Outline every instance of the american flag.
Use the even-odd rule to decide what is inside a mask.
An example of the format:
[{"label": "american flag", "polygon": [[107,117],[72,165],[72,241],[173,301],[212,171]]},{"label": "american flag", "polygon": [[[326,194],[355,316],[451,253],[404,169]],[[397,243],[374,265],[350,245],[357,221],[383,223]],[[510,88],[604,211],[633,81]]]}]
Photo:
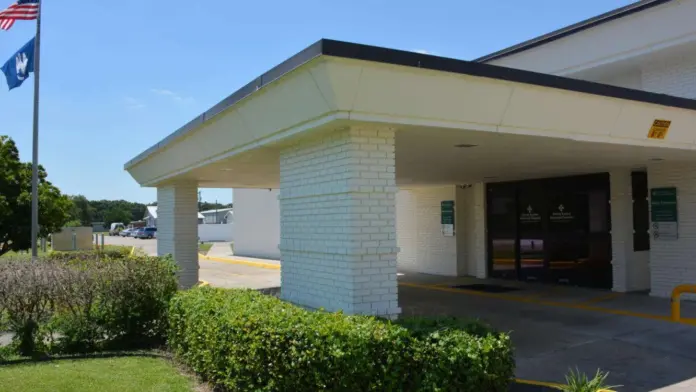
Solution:
[{"label": "american flag", "polygon": [[4,30],[8,30],[12,27],[16,20],[33,20],[37,19],[39,10],[39,0],[19,0],[6,9],[0,12],[0,29]]}]

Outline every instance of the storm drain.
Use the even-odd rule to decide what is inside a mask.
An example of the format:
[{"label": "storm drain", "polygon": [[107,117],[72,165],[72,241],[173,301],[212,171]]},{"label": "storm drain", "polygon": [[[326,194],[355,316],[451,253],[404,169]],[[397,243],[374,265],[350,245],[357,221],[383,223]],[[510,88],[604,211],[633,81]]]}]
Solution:
[{"label": "storm drain", "polygon": [[491,293],[503,293],[521,290],[519,288],[499,285],[493,284],[468,284],[466,285],[460,285],[452,286],[452,288],[458,289],[478,291],[482,292]]}]

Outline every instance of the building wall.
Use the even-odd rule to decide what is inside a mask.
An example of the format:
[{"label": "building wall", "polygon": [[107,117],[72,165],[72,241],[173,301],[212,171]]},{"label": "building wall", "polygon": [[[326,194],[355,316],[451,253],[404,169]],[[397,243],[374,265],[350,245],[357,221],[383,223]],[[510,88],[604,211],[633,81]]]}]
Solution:
[{"label": "building wall", "polygon": [[280,215],[278,197],[278,190],[258,189],[234,189],[235,220],[233,232],[235,254],[240,256],[275,259],[280,259],[280,252],[278,248],[280,239]]},{"label": "building wall", "polygon": [[630,169],[610,171],[611,209],[612,257],[613,291],[620,292],[625,292],[646,290],[650,288],[650,251],[634,251],[633,236],[633,201],[631,173]]},{"label": "building wall", "polygon": [[[397,242],[400,249],[398,257],[398,266],[401,270],[448,276],[472,276],[482,278],[486,278],[485,229],[485,196],[483,192],[485,187],[483,183],[466,186],[457,186],[425,187],[398,191],[396,199]],[[455,237],[443,236],[440,217],[441,207],[440,203],[446,200],[455,200]]]},{"label": "building wall", "polygon": [[230,242],[234,241],[233,234],[234,236],[234,225],[231,223],[227,224],[198,224],[198,236],[200,241],[207,242]]},{"label": "building wall", "polygon": [[669,57],[655,56],[648,62],[642,65],[642,87],[646,90],[653,92],[668,94],[692,99],[696,98],[696,53],[693,49],[688,51],[679,52]]},{"label": "building wall", "polygon": [[648,166],[648,180],[649,188],[662,187],[676,187],[678,208],[679,236],[676,241],[651,241],[650,259],[651,275],[651,295],[662,297],[669,297],[674,287],[681,284],[696,284],[696,264],[694,260],[696,253],[696,172],[692,166],[687,165],[671,164],[667,162]]},{"label": "building wall", "polygon": [[643,77],[641,69],[626,69],[615,73],[610,73],[604,76],[594,77],[578,77],[579,79],[583,79],[625,88],[642,89],[643,83],[642,77]]},{"label": "building wall", "polygon": [[457,276],[458,272],[458,264],[457,237],[443,236],[440,213],[441,209],[441,201],[450,200],[455,200],[455,185],[451,186],[419,188],[407,190],[401,190],[397,193],[396,204],[397,243],[400,250],[397,259],[399,268],[404,270],[438,275]]}]

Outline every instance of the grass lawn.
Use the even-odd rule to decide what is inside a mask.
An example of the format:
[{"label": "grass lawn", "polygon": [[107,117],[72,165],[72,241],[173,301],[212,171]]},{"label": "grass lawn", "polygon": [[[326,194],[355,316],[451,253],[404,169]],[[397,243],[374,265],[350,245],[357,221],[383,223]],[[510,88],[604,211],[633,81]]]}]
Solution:
[{"label": "grass lawn", "polygon": [[199,253],[203,254],[204,255],[212,248],[213,244],[211,243],[200,243],[199,246]]},{"label": "grass lawn", "polygon": [[32,392],[36,391],[69,392],[95,391],[100,392],[188,392],[195,391],[195,380],[181,373],[169,360],[161,358],[138,356],[131,357],[64,359],[46,362],[36,362],[25,364],[6,365],[0,366],[0,390],[10,392]]}]

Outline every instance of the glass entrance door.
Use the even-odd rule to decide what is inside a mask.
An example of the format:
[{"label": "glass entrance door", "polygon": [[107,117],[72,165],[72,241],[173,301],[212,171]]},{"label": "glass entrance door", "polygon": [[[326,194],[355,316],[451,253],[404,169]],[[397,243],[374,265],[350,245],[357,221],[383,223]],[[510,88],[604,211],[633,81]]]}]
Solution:
[{"label": "glass entrance door", "polygon": [[546,263],[545,258],[545,228],[546,224],[544,220],[545,210],[544,195],[539,183],[534,182],[530,182],[518,187],[517,209],[518,211],[518,246],[519,262],[518,266],[520,279],[531,281],[541,281],[544,279]]},{"label": "glass entrance door", "polygon": [[606,288],[611,287],[611,239],[610,230],[609,179],[607,173],[591,175],[526,181],[498,184],[490,184],[487,189],[489,272],[492,277],[507,278]]},{"label": "glass entrance door", "polygon": [[549,191],[547,204],[548,234],[548,246],[547,250],[548,264],[548,280],[555,283],[572,284],[578,284],[580,275],[588,261],[588,205],[587,194],[583,192],[577,192],[572,189]]}]

